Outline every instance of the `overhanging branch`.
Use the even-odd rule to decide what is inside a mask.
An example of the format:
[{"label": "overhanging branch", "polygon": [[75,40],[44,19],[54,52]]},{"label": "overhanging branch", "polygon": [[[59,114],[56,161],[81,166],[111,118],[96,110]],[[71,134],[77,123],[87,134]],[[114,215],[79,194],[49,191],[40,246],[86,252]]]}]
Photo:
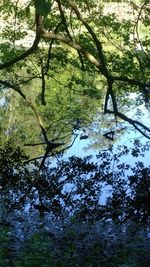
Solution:
[{"label": "overhanging branch", "polygon": [[93,64],[98,68],[100,67],[100,62],[90,53],[86,50],[79,44],[75,42],[70,40],[64,36],[60,34],[55,34],[51,32],[44,32],[42,33],[41,33],[40,37],[42,38],[51,40],[51,39],[59,41],[66,44],[72,48],[73,48],[77,51],[82,53],[88,61],[89,61]]},{"label": "overhanging branch", "polygon": [[42,17],[40,16],[36,13],[35,12],[35,17],[36,31],[36,35],[32,46],[22,54],[14,58],[13,58],[2,64],[0,64],[0,70],[7,68],[20,61],[24,59],[33,53],[38,47],[38,46],[40,39],[40,35],[43,30]]}]

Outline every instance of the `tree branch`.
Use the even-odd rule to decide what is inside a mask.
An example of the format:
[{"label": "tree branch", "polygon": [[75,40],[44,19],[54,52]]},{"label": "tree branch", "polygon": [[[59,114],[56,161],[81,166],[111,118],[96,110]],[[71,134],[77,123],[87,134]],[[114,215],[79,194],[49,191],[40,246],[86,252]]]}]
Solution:
[{"label": "tree branch", "polygon": [[51,32],[43,32],[45,33],[41,33],[40,37],[46,39],[53,39],[61,42],[66,44],[71,47],[80,52],[85,56],[85,58],[97,67],[99,68],[100,66],[100,64],[98,60],[90,53],[86,50],[79,44],[70,40],[64,36],[60,34],[55,34]]},{"label": "tree branch", "polygon": [[125,82],[131,85],[135,85],[143,88],[148,88],[149,87],[150,89],[150,82],[146,83],[133,79],[127,77],[119,76],[113,76],[113,80],[116,81],[120,81]]},{"label": "tree branch", "polygon": [[67,3],[69,4],[76,14],[78,19],[81,21],[88,31],[92,37],[95,44],[97,48],[99,60],[100,64],[99,63],[99,68],[101,72],[105,77],[109,77],[109,73],[107,68],[106,65],[105,59],[102,49],[102,45],[100,41],[97,37],[95,33],[87,22],[85,21],[77,7],[74,1],[70,0],[66,0]]},{"label": "tree branch", "polygon": [[43,30],[42,17],[37,14],[36,12],[35,14],[36,31],[36,35],[32,46],[22,54],[2,64],[0,64],[0,70],[7,68],[16,63],[19,62],[19,61],[24,59],[33,53],[38,47],[38,46],[40,39],[40,35],[42,31],[43,33]]},{"label": "tree branch", "polygon": [[[56,1],[58,4],[59,9],[61,17],[63,23],[67,34],[70,40],[73,41],[73,39],[70,33],[68,28],[66,19],[62,8],[61,1],[60,0],[56,0]],[[83,71],[84,69],[84,65],[81,52],[77,51],[78,53],[82,68]]]},{"label": "tree branch", "polygon": [[[106,113],[115,114],[115,116],[120,118],[129,123],[144,136],[148,139],[150,139],[150,128],[149,128],[142,123],[136,120],[134,120],[132,119],[120,112],[119,111],[115,112],[111,110],[108,110],[108,109],[104,112]],[[148,134],[146,133],[147,131],[148,133]]]}]

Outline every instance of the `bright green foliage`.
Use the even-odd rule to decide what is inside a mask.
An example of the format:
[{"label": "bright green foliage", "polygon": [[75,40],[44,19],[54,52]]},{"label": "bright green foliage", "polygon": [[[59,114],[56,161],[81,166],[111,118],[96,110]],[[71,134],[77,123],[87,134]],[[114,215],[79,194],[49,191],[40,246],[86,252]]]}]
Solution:
[{"label": "bright green foliage", "polygon": [[[48,140],[61,138],[70,131],[70,137],[63,141],[68,143],[71,138],[71,134],[75,132],[75,126],[80,120],[80,127],[90,125],[105,104],[105,113],[107,113],[108,100],[106,96],[109,91],[111,103],[111,110],[114,115],[119,117],[119,109],[124,112],[126,105],[131,105],[131,101],[127,102],[126,93],[135,92],[140,93],[141,104],[145,101],[147,107],[149,107],[149,89],[148,85],[149,67],[149,7],[147,3],[141,4],[136,1],[130,3],[107,1],[76,1],[77,7],[71,0],[61,1],[37,0],[33,1],[24,1],[24,3],[12,1],[1,1],[0,8],[2,20],[0,46],[1,72],[0,76],[1,96],[5,101],[5,107],[1,106],[2,135],[3,143],[9,139],[20,144],[27,143],[37,143],[45,140],[41,131],[41,124],[45,130]],[[142,131],[148,138],[149,130],[142,126]],[[43,151],[38,146],[37,153],[33,147],[33,153],[39,154]],[[4,80],[8,82],[7,86],[3,84]],[[111,90],[110,81],[114,82]],[[127,118],[123,118],[128,122],[133,123]],[[102,67],[97,66],[96,59]],[[42,37],[43,32],[48,37]],[[22,92],[25,96],[21,100]],[[21,93],[17,91],[19,86]]]}]

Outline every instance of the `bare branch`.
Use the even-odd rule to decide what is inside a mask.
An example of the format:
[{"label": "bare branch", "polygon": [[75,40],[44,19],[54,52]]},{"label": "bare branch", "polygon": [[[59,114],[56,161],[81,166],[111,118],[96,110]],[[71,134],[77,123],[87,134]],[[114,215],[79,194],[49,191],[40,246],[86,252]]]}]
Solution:
[{"label": "bare branch", "polygon": [[41,103],[42,105],[46,105],[45,96],[45,91],[46,87],[45,80],[45,75],[43,63],[43,59],[41,58],[40,57],[41,65],[41,76],[42,84],[41,99]]}]

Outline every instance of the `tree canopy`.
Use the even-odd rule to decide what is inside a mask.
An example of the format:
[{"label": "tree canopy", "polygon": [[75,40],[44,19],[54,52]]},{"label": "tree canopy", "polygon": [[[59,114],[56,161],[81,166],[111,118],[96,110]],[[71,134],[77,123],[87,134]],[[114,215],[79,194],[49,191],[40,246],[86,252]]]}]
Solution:
[{"label": "tree canopy", "polygon": [[[150,8],[148,0],[122,1],[70,0],[1,0],[0,7],[1,20],[0,29],[0,139],[0,242],[0,265],[9,267],[30,266],[52,267],[69,266],[81,266],[144,267],[149,265],[150,182],[150,168],[140,161],[149,149],[150,130],[149,125],[142,121],[142,116],[135,118],[132,111],[137,104],[149,113],[150,103],[150,52],[149,48],[150,38],[149,24]],[[101,142],[101,150],[94,160],[91,155],[84,158],[74,156],[65,161],[61,153],[73,144],[79,130],[83,129],[80,138],[86,139],[85,128],[91,130],[91,134],[96,141],[97,133],[94,128],[98,121],[98,129],[103,139],[110,143],[106,150],[105,142]],[[113,149],[114,136],[126,131],[126,123],[131,126],[149,141],[143,145],[139,140],[134,140],[132,149],[125,145]],[[49,155],[58,157],[55,162],[45,161]],[[133,165],[125,160],[128,155],[133,159],[137,159]]]},{"label": "tree canopy", "polygon": [[[3,128],[4,133],[9,132],[8,137],[17,126],[8,127],[11,119],[8,113],[8,102],[12,103],[10,109],[23,114],[21,129],[22,142],[33,143],[45,142],[47,145],[50,140],[57,139],[65,124],[71,133],[79,121],[90,123],[98,105],[103,108],[104,113],[114,117],[116,121],[126,121],[144,136],[150,138],[150,128],[142,122],[126,115],[126,108],[130,103],[130,92],[136,92],[140,103],[144,103],[149,110],[149,92],[150,88],[149,77],[149,8],[148,1],[141,2],[131,1],[114,3],[106,1],[73,1],[69,0],[59,1],[36,0],[34,1],[1,1],[0,11],[2,20],[1,27],[0,53],[1,57],[0,69],[1,73],[0,80],[1,90],[7,111]],[[19,102],[13,101],[19,93]],[[14,124],[19,126],[21,122],[16,120]],[[29,128],[32,134],[25,131]],[[78,99],[76,92],[81,95]],[[87,111],[91,116],[86,117]],[[18,107],[13,108],[16,102]]]}]

